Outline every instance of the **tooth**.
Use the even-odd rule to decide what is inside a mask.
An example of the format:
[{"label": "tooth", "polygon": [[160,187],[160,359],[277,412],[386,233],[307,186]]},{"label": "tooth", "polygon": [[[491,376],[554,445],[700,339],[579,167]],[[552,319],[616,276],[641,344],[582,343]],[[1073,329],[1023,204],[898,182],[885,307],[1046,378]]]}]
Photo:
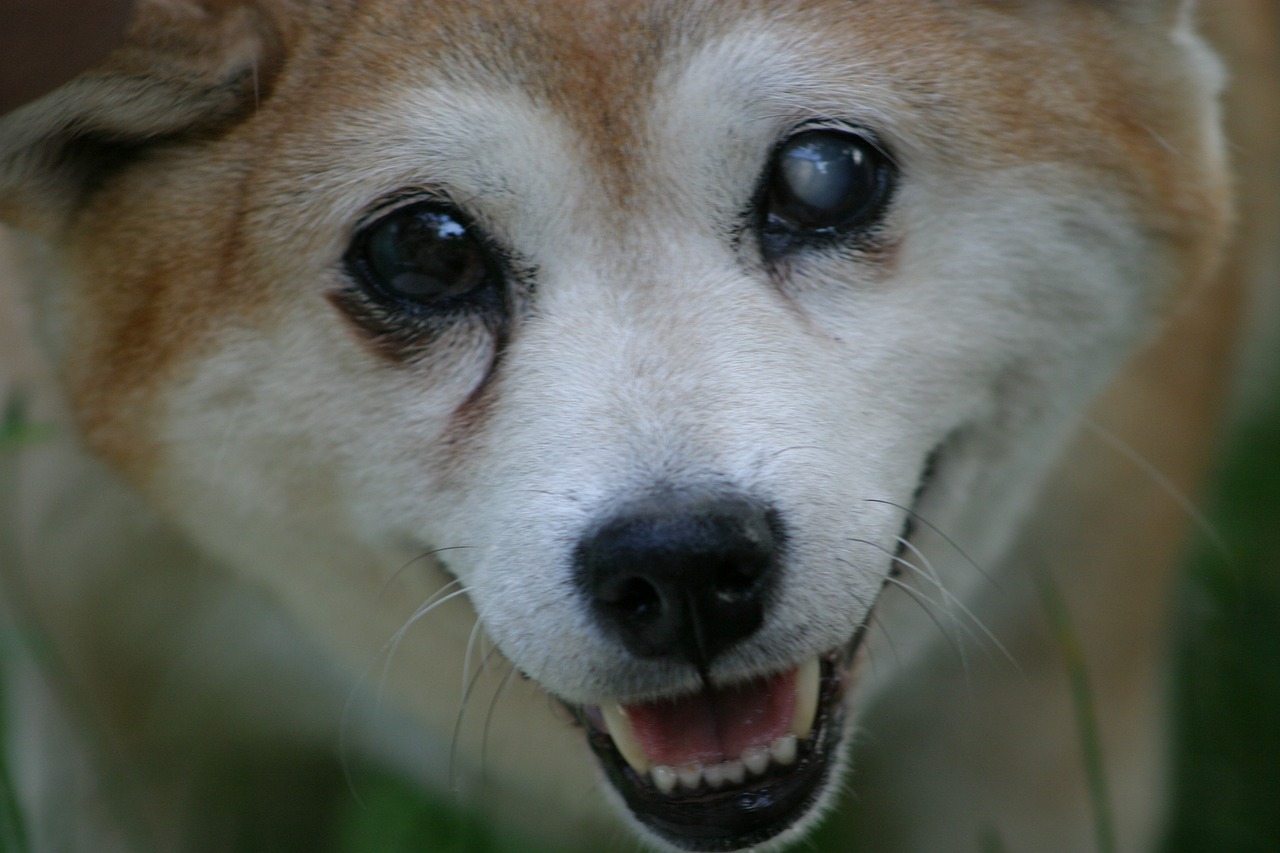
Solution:
[{"label": "tooth", "polygon": [[701,784],[703,771],[702,765],[695,763],[680,766],[676,771],[680,783],[683,787],[691,791],[699,788]]},{"label": "tooth", "polygon": [[726,780],[726,763],[720,763],[703,768],[702,774],[703,778],[708,786],[713,789],[717,789],[723,786]]},{"label": "tooth", "polygon": [[609,704],[601,708],[607,730],[613,741],[615,747],[633,769],[642,776],[650,770],[651,763],[635,738],[633,730],[625,711],[619,704]]},{"label": "tooth", "polygon": [[650,772],[651,778],[655,787],[662,793],[668,795],[672,794],[676,787],[678,780],[677,771],[672,767],[665,765],[659,765],[652,767]]},{"label": "tooth", "polygon": [[796,760],[797,752],[797,739],[795,735],[789,734],[776,739],[770,746],[770,755],[775,762],[782,765],[790,765]]},{"label": "tooth", "polygon": [[719,765],[723,772],[725,781],[734,785],[739,785],[743,783],[746,775],[745,766],[742,761],[737,759],[725,762]]},{"label": "tooth", "polygon": [[793,717],[789,731],[802,741],[812,730],[817,713],[820,693],[821,669],[819,658],[813,657],[799,667],[795,681],[796,697]]},{"label": "tooth", "polygon": [[770,756],[768,748],[760,746],[746,748],[741,755],[741,760],[747,771],[754,775],[762,775],[769,766]]}]

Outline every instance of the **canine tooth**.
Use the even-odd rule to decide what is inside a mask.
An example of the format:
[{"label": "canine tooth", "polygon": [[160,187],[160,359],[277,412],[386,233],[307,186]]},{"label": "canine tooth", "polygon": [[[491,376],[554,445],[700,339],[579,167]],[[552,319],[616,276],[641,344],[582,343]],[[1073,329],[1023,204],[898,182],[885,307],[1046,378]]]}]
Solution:
[{"label": "canine tooth", "polygon": [[746,768],[742,761],[737,759],[726,761],[719,765],[723,772],[725,781],[734,785],[740,785],[745,781],[746,775]]},{"label": "canine tooth", "polygon": [[661,793],[668,795],[673,793],[679,780],[677,772],[674,768],[666,765],[658,765],[651,768],[650,773],[653,784]]},{"label": "canine tooth", "polygon": [[703,775],[703,768],[701,764],[695,763],[680,766],[676,771],[680,784],[685,788],[689,790],[696,790],[701,786]]},{"label": "canine tooth", "polygon": [[789,734],[778,738],[770,745],[770,754],[773,760],[779,764],[790,765],[797,759],[797,739],[795,735]]},{"label": "canine tooth", "polygon": [[741,760],[747,771],[754,775],[762,775],[768,768],[770,761],[769,748],[761,746],[756,746],[745,749],[741,756]]},{"label": "canine tooth", "polygon": [[615,747],[631,767],[642,776],[649,771],[651,763],[635,738],[632,727],[624,709],[615,703],[601,707],[607,730],[613,741]]},{"label": "canine tooth", "polygon": [[812,731],[818,708],[821,683],[821,668],[819,658],[813,657],[800,666],[795,681],[796,696],[792,722],[789,731],[802,741]]}]

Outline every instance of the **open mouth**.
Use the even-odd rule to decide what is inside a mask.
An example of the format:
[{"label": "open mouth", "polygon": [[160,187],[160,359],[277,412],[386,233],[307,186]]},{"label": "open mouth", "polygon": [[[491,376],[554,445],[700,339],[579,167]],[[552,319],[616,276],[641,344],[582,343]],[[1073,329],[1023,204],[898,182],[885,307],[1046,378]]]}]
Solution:
[{"label": "open mouth", "polygon": [[677,848],[699,851],[732,851],[762,843],[790,828],[819,801],[834,762],[843,729],[843,697],[854,675],[865,630],[861,628],[843,648],[809,660],[791,670],[730,685],[708,687],[695,694],[635,704],[577,708],[592,747],[609,778],[636,818],[653,832]]}]

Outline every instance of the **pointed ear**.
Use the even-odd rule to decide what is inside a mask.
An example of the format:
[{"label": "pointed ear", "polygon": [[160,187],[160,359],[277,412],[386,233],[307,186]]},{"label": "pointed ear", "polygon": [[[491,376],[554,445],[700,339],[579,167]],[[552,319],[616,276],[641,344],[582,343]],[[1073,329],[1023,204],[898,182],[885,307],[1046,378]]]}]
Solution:
[{"label": "pointed ear", "polygon": [[40,99],[0,117],[0,222],[42,232],[56,225],[86,189],[151,146],[174,137],[214,133],[248,115],[267,93],[283,53],[281,32],[263,6],[252,0],[139,0],[122,44],[101,64]]}]

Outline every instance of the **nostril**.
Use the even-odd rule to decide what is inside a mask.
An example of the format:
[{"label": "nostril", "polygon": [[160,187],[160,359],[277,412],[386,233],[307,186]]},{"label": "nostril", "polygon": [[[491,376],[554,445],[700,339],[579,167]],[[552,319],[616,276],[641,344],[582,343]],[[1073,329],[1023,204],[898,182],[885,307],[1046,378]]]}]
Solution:
[{"label": "nostril", "polygon": [[716,596],[726,602],[734,602],[749,598],[754,595],[764,576],[766,566],[755,560],[749,561],[726,561],[719,564],[715,570],[712,590]]},{"label": "nostril", "polygon": [[651,622],[660,617],[663,608],[661,596],[653,584],[639,577],[627,577],[599,592],[599,600],[610,608],[622,618],[639,622]]}]

